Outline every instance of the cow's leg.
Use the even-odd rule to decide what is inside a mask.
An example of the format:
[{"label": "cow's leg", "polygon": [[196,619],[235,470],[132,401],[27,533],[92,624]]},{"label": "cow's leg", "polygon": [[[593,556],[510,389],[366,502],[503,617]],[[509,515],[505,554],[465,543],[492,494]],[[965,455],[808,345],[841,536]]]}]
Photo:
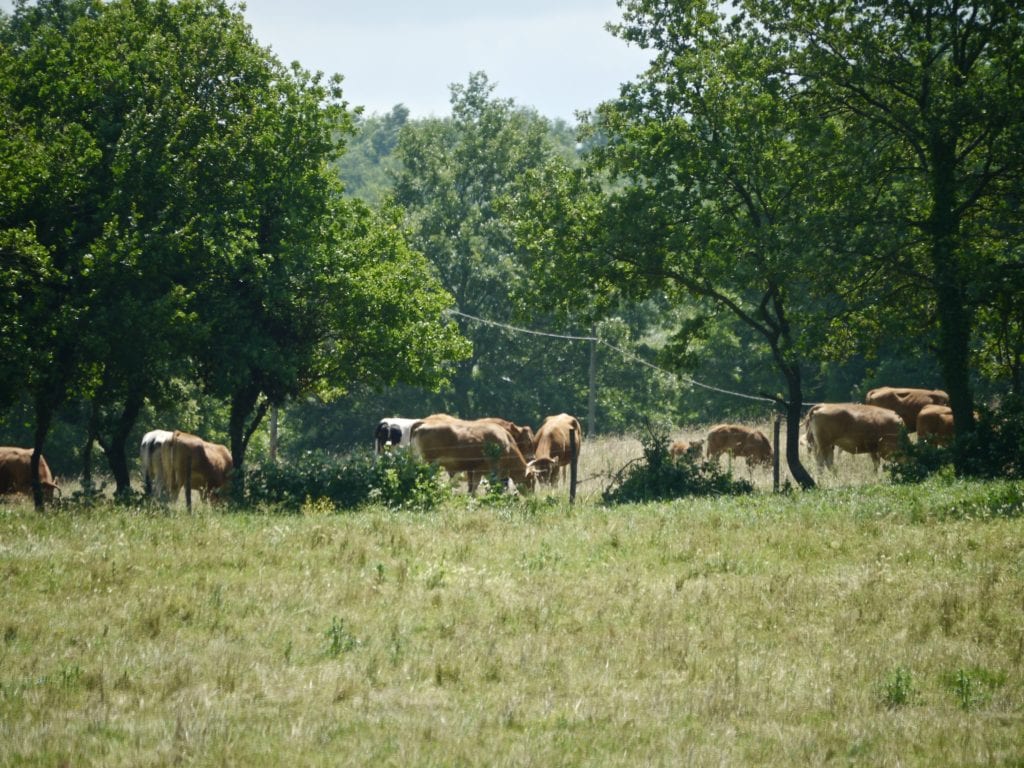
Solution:
[{"label": "cow's leg", "polygon": [[480,478],[480,474],[471,469],[466,471],[468,488],[469,495],[474,495]]}]

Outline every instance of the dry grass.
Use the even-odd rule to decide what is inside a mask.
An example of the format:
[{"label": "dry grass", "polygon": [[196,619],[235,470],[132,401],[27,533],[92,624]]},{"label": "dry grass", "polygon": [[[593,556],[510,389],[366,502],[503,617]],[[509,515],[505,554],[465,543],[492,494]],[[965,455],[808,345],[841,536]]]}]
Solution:
[{"label": "dry grass", "polygon": [[[934,483],[913,489],[846,481],[846,487],[802,493],[610,508],[593,503],[589,489],[571,509],[557,494],[489,503],[460,497],[437,514],[363,512],[279,517],[231,513],[200,507],[197,515],[103,509],[38,516],[27,503],[0,503],[0,569],[5,589],[0,631],[0,765],[779,765],[1019,765],[1024,749],[1024,523],[1019,515],[1024,491],[1011,484]],[[581,454],[581,477],[616,464],[634,448],[629,441],[596,441]]]}]

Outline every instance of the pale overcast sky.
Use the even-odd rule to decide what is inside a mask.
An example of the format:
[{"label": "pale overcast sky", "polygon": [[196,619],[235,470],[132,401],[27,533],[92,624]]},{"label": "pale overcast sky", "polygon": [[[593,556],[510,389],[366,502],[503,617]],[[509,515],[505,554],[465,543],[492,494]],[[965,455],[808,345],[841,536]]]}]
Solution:
[{"label": "pale overcast sky", "polygon": [[449,84],[466,82],[470,73],[482,69],[496,86],[495,95],[538,110],[542,115],[574,121],[573,113],[617,96],[619,84],[635,77],[646,65],[647,53],[612,36],[603,24],[622,19],[615,0],[407,0],[248,0],[245,14],[258,41],[271,47],[286,64],[297,59],[306,69],[343,74],[345,98],[353,105],[363,105],[368,112],[385,113],[398,103],[406,104],[414,117],[449,115]]},{"label": "pale overcast sky", "polygon": [[[482,70],[496,86],[495,95],[535,109],[545,116],[575,122],[574,111],[590,109],[618,94],[619,85],[641,73],[648,59],[647,53],[612,36],[603,25],[621,20],[621,13],[614,0],[248,0],[244,13],[259,43],[270,47],[285,64],[297,59],[307,70],[343,74],[345,99],[353,106],[363,105],[368,113],[385,113],[398,103],[406,104],[415,118],[450,114],[449,84],[467,82],[470,73]],[[9,12],[13,6],[12,0],[0,0],[0,7]]]}]

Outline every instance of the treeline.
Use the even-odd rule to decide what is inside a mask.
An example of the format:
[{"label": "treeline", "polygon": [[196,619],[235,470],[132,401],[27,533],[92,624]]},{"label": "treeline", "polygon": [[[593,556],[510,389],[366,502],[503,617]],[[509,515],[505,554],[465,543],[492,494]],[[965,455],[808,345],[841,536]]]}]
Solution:
[{"label": "treeline", "polygon": [[[451,88],[451,116],[415,120],[401,104],[385,115],[360,115],[344,103],[339,81],[284,66],[254,40],[240,13],[214,0],[134,3],[53,0],[17,6],[0,24],[3,45],[0,232],[5,290],[0,325],[2,441],[45,446],[62,474],[101,447],[120,491],[128,487],[127,457],[145,429],[183,426],[229,442],[237,464],[265,455],[264,415],[278,407],[284,456],[368,444],[374,422],[384,415],[498,415],[534,425],[549,412],[573,411],[590,431],[625,432],[648,418],[680,423],[787,415],[790,472],[804,486],[814,483],[797,454],[799,417],[808,401],[858,399],[874,384],[944,387],[951,395],[961,446],[971,446],[976,410],[1020,394],[1024,344],[1024,261],[1021,243],[1024,116],[1020,15],[1009,2],[888,8],[850,0],[823,13],[815,2],[731,4],[627,2],[617,36],[651,50],[651,68],[572,127],[501,98],[482,72]],[[598,344],[518,332],[515,327],[602,340]],[[963,450],[953,453],[959,471],[972,467]]]}]

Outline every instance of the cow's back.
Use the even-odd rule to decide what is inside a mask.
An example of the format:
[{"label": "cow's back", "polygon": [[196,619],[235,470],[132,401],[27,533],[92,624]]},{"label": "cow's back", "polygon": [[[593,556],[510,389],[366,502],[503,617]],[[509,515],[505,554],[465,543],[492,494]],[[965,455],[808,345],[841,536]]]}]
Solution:
[{"label": "cow's back", "polygon": [[564,413],[549,416],[543,421],[534,438],[533,447],[535,459],[548,458],[556,460],[560,466],[567,464],[571,461],[570,431],[575,431],[577,452],[582,446],[582,432],[578,419],[571,415]]},{"label": "cow's back", "polygon": [[431,416],[413,426],[411,440],[414,451],[426,462],[438,464],[450,473],[470,472],[470,490],[476,486],[472,475],[485,473],[495,468],[502,477],[511,477],[516,483],[524,483],[526,462],[509,432],[497,424],[478,421],[464,421],[440,414],[438,418]]},{"label": "cow's back", "polygon": [[834,445],[850,453],[867,453],[887,455],[897,449],[900,432],[904,425],[902,418],[893,410],[868,404],[850,403],[832,404],[826,403],[813,406],[807,417],[807,430],[809,441],[821,452],[830,451]]},{"label": "cow's back", "polygon": [[770,464],[773,457],[772,447],[766,436],[757,429],[736,424],[721,424],[713,427],[708,433],[706,440],[708,457],[715,457],[723,453],[729,453],[746,458],[749,464]]},{"label": "cow's back", "polygon": [[908,432],[912,432],[916,430],[917,415],[924,406],[933,404],[940,405],[949,405],[949,399],[948,394],[941,390],[933,390],[921,388],[884,386],[870,390],[865,397],[865,404],[888,409],[898,414],[902,420]]}]

